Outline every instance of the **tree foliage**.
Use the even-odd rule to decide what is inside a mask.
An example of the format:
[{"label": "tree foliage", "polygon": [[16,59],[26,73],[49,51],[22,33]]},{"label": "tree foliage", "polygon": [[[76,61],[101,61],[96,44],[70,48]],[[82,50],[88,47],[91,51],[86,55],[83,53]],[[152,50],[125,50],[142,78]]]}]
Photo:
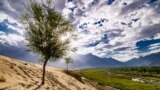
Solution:
[{"label": "tree foliage", "polygon": [[45,74],[45,67],[48,60],[52,61],[56,61],[67,56],[68,51],[69,51],[73,50],[70,47],[70,42],[69,38],[65,39],[66,40],[61,40],[61,36],[62,37],[68,33],[70,33],[73,31],[71,23],[61,15],[61,13],[56,11],[54,8],[51,8],[51,0],[49,0],[47,4],[47,5],[42,4],[35,1],[31,1],[31,4],[29,5],[26,13],[22,15],[22,23],[25,25],[26,29],[25,35],[27,42],[27,46],[29,47],[29,51],[31,51],[35,53],[38,53],[42,58],[44,62],[43,69],[43,78]]},{"label": "tree foliage", "polygon": [[73,62],[72,58],[68,57],[66,57],[65,60],[67,64],[72,63],[73,63]]},{"label": "tree foliage", "polygon": [[67,66],[67,72],[69,68],[68,65],[71,63],[73,63],[73,61],[71,57],[65,57],[65,59]]},{"label": "tree foliage", "polygon": [[71,49],[69,46],[70,41],[68,39],[61,41],[60,38],[68,32],[74,31],[72,29],[71,23],[67,20],[58,12],[53,8],[50,8],[48,3],[48,8],[46,8],[41,4],[34,1],[32,1],[30,6],[29,6],[28,10],[23,16],[23,22],[26,26],[26,30],[27,30],[25,34],[26,39],[28,42],[28,47],[31,49],[29,50],[39,54],[45,59],[49,59],[56,60],[62,58],[67,54],[67,51]]}]

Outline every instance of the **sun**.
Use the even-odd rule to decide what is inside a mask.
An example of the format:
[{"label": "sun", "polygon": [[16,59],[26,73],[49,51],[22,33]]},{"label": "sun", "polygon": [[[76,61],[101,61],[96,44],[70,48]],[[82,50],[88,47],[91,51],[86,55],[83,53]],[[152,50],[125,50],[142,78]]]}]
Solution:
[{"label": "sun", "polygon": [[60,36],[60,41],[63,42],[65,42],[68,38],[69,40],[69,37],[65,35],[61,35],[63,36]]}]

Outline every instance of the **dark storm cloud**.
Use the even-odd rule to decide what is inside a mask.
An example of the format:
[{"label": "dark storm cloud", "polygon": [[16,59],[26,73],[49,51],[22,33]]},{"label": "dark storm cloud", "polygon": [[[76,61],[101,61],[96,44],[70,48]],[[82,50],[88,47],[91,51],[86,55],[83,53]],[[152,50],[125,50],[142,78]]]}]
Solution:
[{"label": "dark storm cloud", "polygon": [[24,47],[14,46],[7,44],[9,43],[3,43],[5,44],[0,44],[0,54],[2,55],[6,55],[10,57],[17,58],[23,57],[26,53]]},{"label": "dark storm cloud", "polygon": [[129,47],[121,47],[123,48],[118,48],[113,51],[123,51],[128,50]]},{"label": "dark storm cloud", "polygon": [[133,12],[133,11],[138,9],[142,7],[143,7],[144,4],[147,3],[148,0],[135,0],[134,2],[130,4],[123,8],[122,9],[120,13],[120,15],[124,15],[128,13]]},{"label": "dark storm cloud", "polygon": [[65,1],[67,0],[55,0],[54,5],[56,9],[61,10],[65,7]]},{"label": "dark storm cloud", "polygon": [[119,36],[123,37],[123,35],[121,33],[124,31],[121,29],[112,29],[105,32],[106,33],[107,33],[109,38],[115,38]]},{"label": "dark storm cloud", "polygon": [[39,61],[36,59],[38,59],[36,55],[34,54],[32,54],[26,51],[27,49],[23,44],[22,46],[22,42],[21,44],[20,42],[18,46],[14,46],[7,43],[2,44],[1,42],[0,45],[0,55],[8,56],[9,57],[18,59],[22,59],[26,61],[35,62]]},{"label": "dark storm cloud", "polygon": [[25,11],[25,7],[27,6],[27,2],[30,0],[0,0],[0,12],[3,13],[4,13],[15,19],[18,19],[23,12]]},{"label": "dark storm cloud", "polygon": [[156,35],[158,33],[160,33],[160,24],[155,24],[153,25],[147,26],[142,29],[139,36],[137,37],[139,38],[152,37]]},{"label": "dark storm cloud", "polygon": [[[26,10],[30,2],[30,0],[0,0],[0,13],[2,13],[6,14],[15,19],[18,20],[20,17]],[[56,9],[61,11],[65,6],[65,0],[54,0],[56,1],[52,0],[54,1],[53,4]],[[41,3],[45,3],[46,0],[34,0]]]}]

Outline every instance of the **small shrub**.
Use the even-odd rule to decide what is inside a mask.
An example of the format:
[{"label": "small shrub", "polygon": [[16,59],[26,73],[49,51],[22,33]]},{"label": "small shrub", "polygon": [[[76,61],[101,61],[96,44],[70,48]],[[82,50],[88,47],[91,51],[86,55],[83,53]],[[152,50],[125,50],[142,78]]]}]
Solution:
[{"label": "small shrub", "polygon": [[82,80],[81,76],[79,74],[73,73],[75,72],[68,70],[70,71],[66,71],[65,69],[64,73],[66,73],[66,74],[71,76],[74,77],[74,78],[82,83],[84,83]]},{"label": "small shrub", "polygon": [[7,80],[2,76],[0,76],[0,82],[5,82]]},{"label": "small shrub", "polygon": [[26,63],[24,63],[24,65],[29,65]]},{"label": "small shrub", "polygon": [[11,63],[10,67],[12,70],[14,68],[12,64]]},{"label": "small shrub", "polygon": [[106,85],[104,81],[98,81],[98,84],[101,85]]}]

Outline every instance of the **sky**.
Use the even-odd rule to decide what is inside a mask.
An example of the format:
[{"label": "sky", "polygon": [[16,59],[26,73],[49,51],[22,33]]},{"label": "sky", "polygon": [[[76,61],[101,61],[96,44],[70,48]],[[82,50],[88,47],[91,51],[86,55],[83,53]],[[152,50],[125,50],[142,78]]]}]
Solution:
[{"label": "sky", "polygon": [[[70,20],[74,26],[76,35],[74,36],[74,40],[72,40],[72,45],[77,48],[77,54],[81,54],[85,55],[90,53],[101,58],[112,58],[124,62],[132,59],[141,57],[149,55],[160,52],[160,0],[54,0],[56,1],[52,4],[58,12],[61,12],[63,16]],[[10,57],[32,61],[31,59],[37,59],[37,55],[32,53],[26,52],[27,47],[25,42],[24,33],[25,30],[23,26],[20,22],[20,17],[26,10],[27,5],[28,5],[30,0],[0,0],[0,55],[10,56]],[[39,2],[45,4],[45,0],[36,0]]]}]

